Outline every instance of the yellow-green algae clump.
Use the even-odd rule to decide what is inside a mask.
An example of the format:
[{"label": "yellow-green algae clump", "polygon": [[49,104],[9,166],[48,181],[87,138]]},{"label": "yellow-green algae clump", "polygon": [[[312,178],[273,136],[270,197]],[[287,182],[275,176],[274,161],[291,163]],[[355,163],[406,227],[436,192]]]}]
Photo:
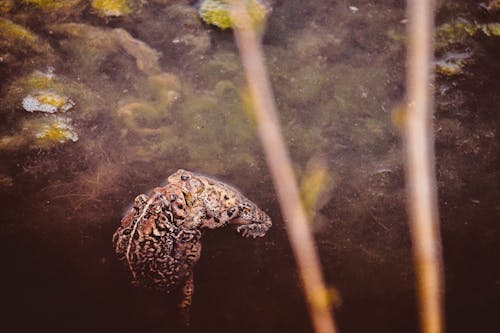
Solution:
[{"label": "yellow-green algae clump", "polygon": [[56,117],[51,118],[46,122],[34,126],[35,133],[34,134],[39,144],[44,145],[50,145],[56,143],[63,143],[69,141],[75,142],[78,140],[78,136],[74,128],[71,124],[71,119],[69,118],[56,116]]},{"label": "yellow-green algae clump", "polygon": [[23,148],[27,146],[34,148],[49,148],[57,144],[65,143],[69,141],[74,142],[78,141],[79,137],[71,123],[73,121],[69,118],[60,116],[50,116],[38,117],[26,120],[22,123],[21,130],[16,131],[14,134],[1,137],[0,140],[0,151],[15,151]]},{"label": "yellow-green algae clump", "polygon": [[132,12],[132,10],[129,6],[126,0],[92,0],[92,6],[100,15],[107,16],[123,16],[128,14]]},{"label": "yellow-green algae clump", "polygon": [[39,91],[25,97],[22,102],[23,107],[26,111],[31,112],[38,111],[50,113],[53,113],[58,111],[65,112],[72,108],[74,105],[73,101],[67,97],[59,94],[52,91]]},{"label": "yellow-green algae clump", "polygon": [[[200,4],[199,13],[200,17],[207,23],[218,27],[222,29],[233,28],[233,23],[231,17],[227,0],[205,0]],[[264,22],[270,10],[270,8],[264,2],[256,0],[244,0],[249,15],[256,26]]]},{"label": "yellow-green algae clump", "polygon": [[467,21],[463,19],[459,19],[450,23],[446,23],[438,27],[435,34],[436,46],[438,48],[442,47],[446,47],[453,44],[463,44],[467,42],[470,37],[475,35],[479,29],[478,25]]}]

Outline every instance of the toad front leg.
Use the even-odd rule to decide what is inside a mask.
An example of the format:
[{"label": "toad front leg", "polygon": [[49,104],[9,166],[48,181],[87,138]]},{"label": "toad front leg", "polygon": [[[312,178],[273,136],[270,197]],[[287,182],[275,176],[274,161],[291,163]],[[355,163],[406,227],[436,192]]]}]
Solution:
[{"label": "toad front leg", "polygon": [[253,203],[249,201],[245,201],[247,202],[240,203],[237,207],[238,214],[236,219],[231,223],[236,224],[241,224],[237,227],[237,231],[241,233],[243,236],[256,238],[257,237],[263,237],[272,225],[270,217]]}]

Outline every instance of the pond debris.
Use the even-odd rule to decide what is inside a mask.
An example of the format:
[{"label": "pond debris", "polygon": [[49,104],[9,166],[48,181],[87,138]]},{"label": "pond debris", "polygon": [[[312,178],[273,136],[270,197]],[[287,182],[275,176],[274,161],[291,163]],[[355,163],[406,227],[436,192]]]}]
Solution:
[{"label": "pond debris", "polygon": [[[199,12],[200,17],[208,24],[214,25],[222,29],[233,28],[233,23],[230,15],[228,1],[226,0],[203,0],[200,5]],[[245,0],[245,2],[248,13],[252,20],[254,25],[258,26],[264,23],[271,9],[265,2],[257,0]]]},{"label": "pond debris", "polygon": [[92,8],[96,10],[100,16],[106,16],[117,17],[126,15],[132,12],[132,10],[129,6],[126,0],[93,0],[91,4]]},{"label": "pond debris", "polygon": [[55,143],[63,143],[69,141],[76,142],[79,138],[74,127],[71,125],[72,120],[70,118],[58,116],[54,116],[46,119],[46,121],[38,124],[35,124],[34,128],[35,132],[34,135],[38,143],[42,145],[51,145]]},{"label": "pond debris", "polygon": [[28,95],[23,99],[22,104],[25,111],[32,112],[37,111],[46,113],[65,112],[69,110],[74,107],[75,103],[69,98],[51,91],[39,91],[32,95]]},{"label": "pond debris", "polygon": [[51,31],[70,35],[84,40],[86,45],[97,49],[101,52],[107,53],[116,52],[123,50],[135,59],[137,67],[143,72],[149,75],[157,74],[161,72],[159,62],[161,53],[155,50],[142,41],[133,37],[129,32],[122,28],[109,29],[96,27],[91,25],[76,23],[65,23],[63,24],[56,24],[49,27]]},{"label": "pond debris", "polygon": [[436,72],[446,76],[453,76],[458,75],[463,73],[464,66],[468,63],[472,53],[468,52],[462,53],[449,53],[440,59],[437,59],[434,63]]}]

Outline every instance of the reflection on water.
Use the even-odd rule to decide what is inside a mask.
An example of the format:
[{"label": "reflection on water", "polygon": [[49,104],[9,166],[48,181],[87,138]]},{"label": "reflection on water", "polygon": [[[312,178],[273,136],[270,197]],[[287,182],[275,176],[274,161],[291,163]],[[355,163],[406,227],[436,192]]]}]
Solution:
[{"label": "reflection on water", "polygon": [[[2,291],[7,309],[4,325],[12,331],[46,330],[57,331],[181,331],[175,308],[176,294],[168,297],[131,287],[112,251],[111,236],[134,197],[164,182],[165,177],[180,167],[215,175],[237,186],[270,215],[275,224],[266,237],[255,241],[243,239],[233,230],[217,230],[205,233],[203,256],[196,270],[196,291],[192,311],[193,331],[202,332],[310,332],[311,328],[279,209],[255,132],[243,85],[243,77],[231,33],[204,25],[188,1],[125,1],[121,13],[99,10],[101,1],[5,1],[0,4],[0,68],[1,82],[0,164]],[[416,332],[418,328],[410,247],[405,215],[403,179],[399,134],[390,119],[404,92],[404,7],[400,1],[314,2],[276,0],[264,40],[266,56],[286,136],[308,207],[311,211],[327,282],[338,290],[343,302],[337,309],[340,332],[363,331]],[[500,51],[496,37],[480,31],[469,34],[465,22],[494,23],[500,20],[499,12],[456,3],[441,7],[437,19],[441,27],[437,53],[440,60],[467,53],[449,77],[442,69],[436,77],[436,125],[437,165],[447,282],[447,325],[451,331],[489,330],[500,304],[495,296],[500,272],[497,247],[499,214],[498,134],[500,119],[496,110]],[[35,97],[43,110],[25,111],[23,100]],[[60,118],[71,127],[70,134],[50,125]],[[39,135],[42,128],[53,129],[44,136]],[[78,140],[61,140],[65,133]],[[70,100],[72,108],[62,108]]]}]

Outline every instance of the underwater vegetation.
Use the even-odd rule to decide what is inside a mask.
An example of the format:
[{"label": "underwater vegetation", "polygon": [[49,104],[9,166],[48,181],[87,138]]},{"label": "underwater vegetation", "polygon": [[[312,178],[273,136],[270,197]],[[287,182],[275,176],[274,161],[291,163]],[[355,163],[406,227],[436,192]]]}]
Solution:
[{"label": "underwater vegetation", "polygon": [[47,118],[42,121],[34,121],[28,124],[27,127],[32,129],[37,144],[44,145],[50,145],[56,143],[63,143],[69,141],[75,142],[78,140],[78,136],[74,128],[71,123],[72,122],[70,118],[58,116]]},{"label": "underwater vegetation", "polygon": [[[228,2],[225,0],[201,0],[199,7],[199,16],[208,24],[214,25],[222,29],[227,29],[232,27],[234,23],[232,21],[228,6]],[[255,25],[262,25],[269,14],[271,8],[262,0],[245,0],[245,4],[248,12]]]},{"label": "underwater vegetation", "polygon": [[105,60],[111,54],[123,50],[136,60],[136,64],[139,69],[147,74],[154,74],[160,72],[158,61],[161,54],[150,47],[145,43],[134,38],[125,30],[121,28],[107,29],[79,23],[67,23],[48,26],[53,32],[71,36],[73,38],[67,45],[64,41],[63,47],[67,48],[77,56],[82,57],[83,64],[88,71],[96,70],[101,62]]},{"label": "underwater vegetation", "polygon": [[127,0],[93,0],[91,5],[100,15],[107,16],[123,16],[128,14],[132,12],[132,9],[128,5]]}]

